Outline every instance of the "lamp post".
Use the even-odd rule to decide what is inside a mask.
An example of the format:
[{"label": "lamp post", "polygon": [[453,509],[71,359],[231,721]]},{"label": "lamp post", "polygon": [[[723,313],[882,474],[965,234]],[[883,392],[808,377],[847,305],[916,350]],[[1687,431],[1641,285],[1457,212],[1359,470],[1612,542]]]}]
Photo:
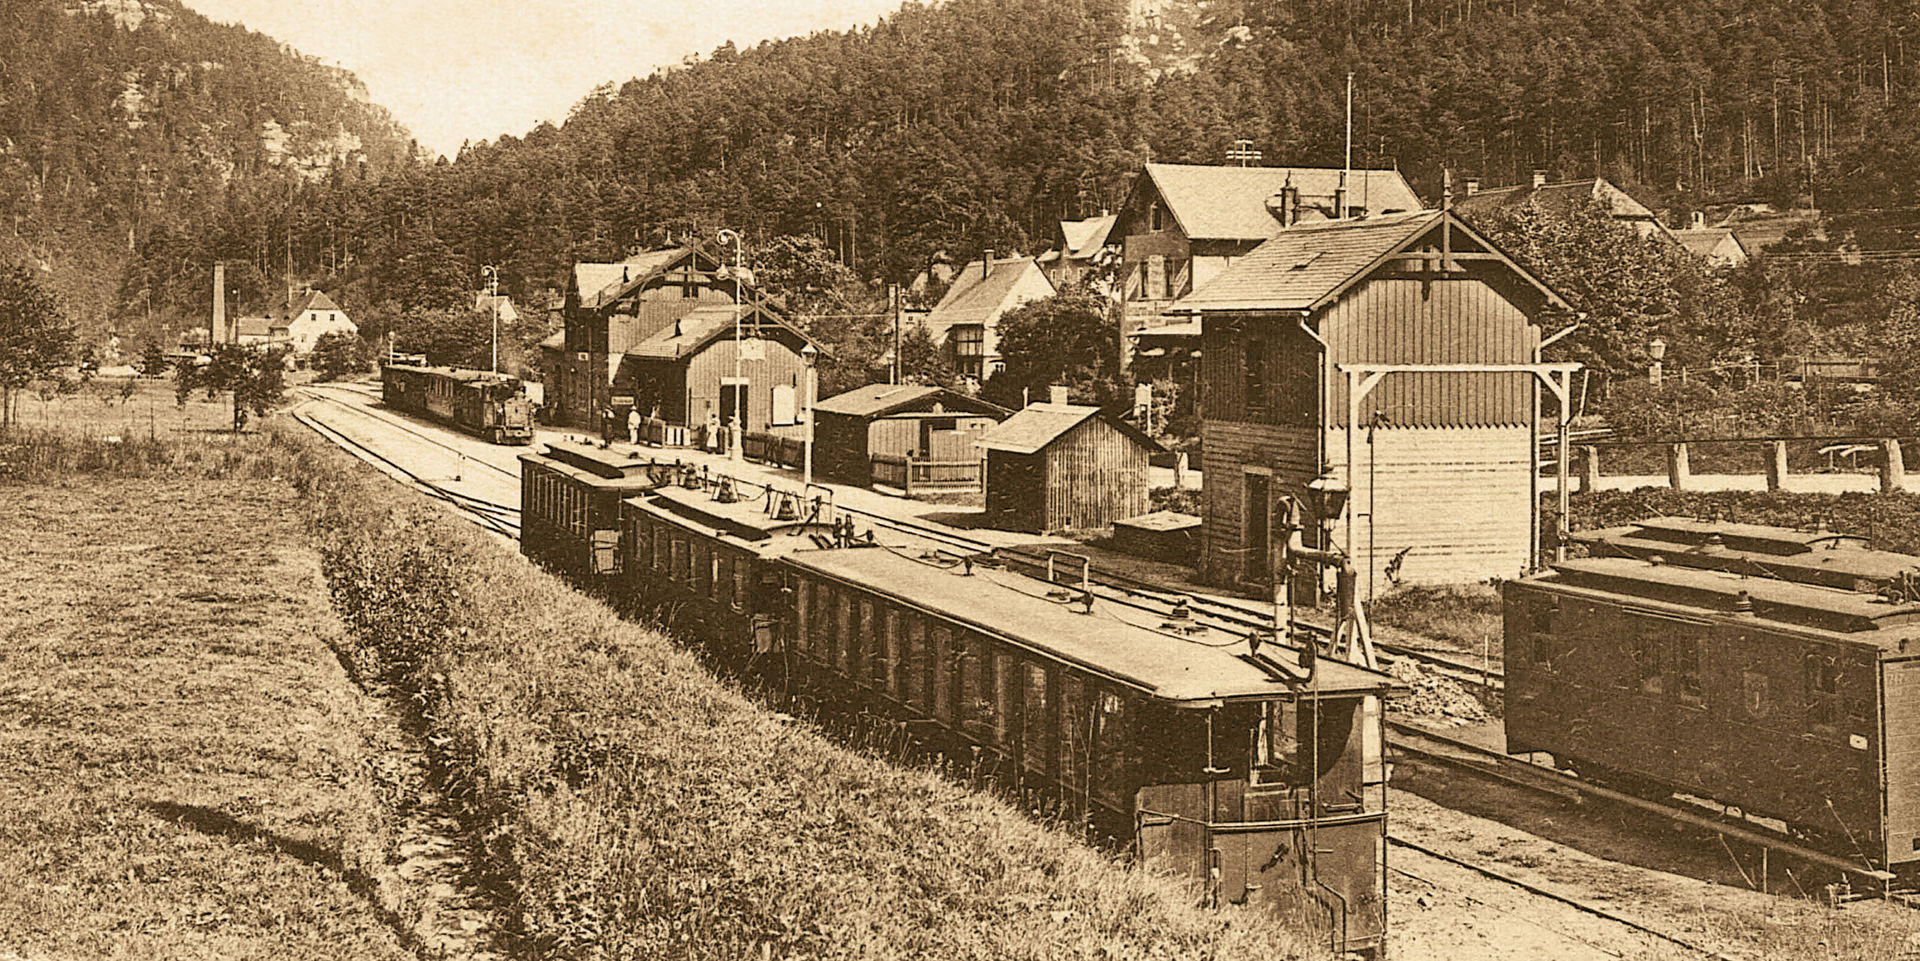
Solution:
[{"label": "lamp post", "polygon": [[803,477],[805,487],[811,488],[813,473],[813,451],[815,435],[814,420],[814,407],[816,392],[816,363],[819,350],[809,341],[802,348],[800,354],[805,366],[804,389]]},{"label": "lamp post", "polygon": [[1651,388],[1660,388],[1663,381],[1663,360],[1668,346],[1662,338],[1656,336],[1648,344],[1648,354],[1651,361],[1648,370],[1648,383]]},{"label": "lamp post", "polygon": [[493,265],[483,265],[481,269],[482,274],[489,279],[489,301],[492,317],[492,372],[498,373],[498,336],[499,310],[497,290],[498,284],[497,268]]},{"label": "lamp post", "polygon": [[744,348],[742,324],[743,276],[743,239],[737,231],[722,228],[717,235],[719,244],[732,243],[736,249],[733,277],[736,289],[733,308],[734,318],[734,379],[729,388],[733,393],[733,409],[729,424],[729,457],[736,462],[743,460],[742,430],[744,425],[741,408],[745,396],[742,352]]}]

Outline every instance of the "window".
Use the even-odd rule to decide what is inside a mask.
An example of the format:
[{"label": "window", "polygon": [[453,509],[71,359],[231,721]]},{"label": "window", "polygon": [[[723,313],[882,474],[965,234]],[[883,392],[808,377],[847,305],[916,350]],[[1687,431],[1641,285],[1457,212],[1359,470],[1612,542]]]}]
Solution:
[{"label": "window", "polygon": [[1149,255],[1144,264],[1143,297],[1150,300],[1164,299],[1168,296],[1166,260],[1163,255]]},{"label": "window", "polygon": [[1023,672],[1024,682],[1021,740],[1024,757],[1024,766],[1029,770],[1043,774],[1048,770],[1049,742],[1048,734],[1052,727],[1051,702],[1048,692],[1048,674],[1045,668],[1036,664],[1027,664]]},{"label": "window", "polygon": [[1260,716],[1253,734],[1252,770],[1251,779],[1252,784],[1287,784],[1298,772],[1298,704],[1294,700],[1262,702]]},{"label": "window", "polygon": [[738,556],[731,559],[732,605],[735,610],[742,611],[747,609],[749,600],[747,587],[750,564],[746,556]]},{"label": "window", "polygon": [[1163,231],[1166,227],[1166,211],[1162,204],[1155,202],[1149,206],[1149,230],[1155,232]]},{"label": "window", "polygon": [[875,660],[882,667],[876,674],[876,687],[884,689],[889,696],[897,701],[903,698],[900,669],[904,655],[904,646],[902,634],[902,612],[890,606],[883,614],[883,641],[880,647],[880,657]]},{"label": "window", "polygon": [[1131,796],[1127,789],[1127,715],[1125,699],[1116,693],[1102,691],[1096,695],[1098,709],[1094,748],[1096,795],[1117,807],[1125,807]]},{"label": "window", "polygon": [[819,627],[814,615],[817,609],[814,600],[814,586],[812,581],[800,578],[795,598],[796,618],[799,628],[794,636],[794,647],[803,654],[808,653],[814,646],[812,642]]},{"label": "window", "polygon": [[1836,656],[1821,649],[1813,649],[1804,658],[1805,670],[1806,702],[1808,723],[1815,728],[1837,728],[1841,721],[1839,690],[1840,666]]},{"label": "window", "polygon": [[1665,680],[1660,664],[1658,635],[1644,624],[1639,624],[1628,638],[1628,651],[1633,667],[1631,678],[1634,686],[1643,693],[1658,694],[1664,692]]},{"label": "window", "polygon": [[906,617],[905,634],[906,656],[907,663],[904,675],[905,698],[909,705],[922,712],[929,711],[928,694],[932,665],[929,650],[925,619],[920,615],[908,613]]},{"label": "window", "polygon": [[1535,599],[1528,614],[1528,636],[1532,663],[1544,670],[1552,670],[1556,644],[1553,629],[1554,618],[1558,612],[1558,602],[1551,599]]},{"label": "window", "polygon": [[1765,718],[1770,710],[1769,682],[1768,675],[1750,670],[1742,672],[1742,702],[1743,710],[1749,718],[1757,720]]},{"label": "window", "polygon": [[933,712],[935,717],[944,722],[951,722],[953,717],[954,666],[951,659],[953,654],[953,637],[951,629],[943,625],[936,625],[931,629],[932,691]]},{"label": "window", "polygon": [[1244,342],[1243,353],[1243,385],[1245,405],[1250,408],[1263,408],[1267,406],[1267,393],[1266,346],[1264,340],[1253,338]]},{"label": "window", "polygon": [[1013,745],[1013,730],[1020,678],[1016,660],[1011,654],[996,651],[994,655],[994,689],[993,740],[996,745],[1010,749]]},{"label": "window", "polygon": [[1674,692],[1681,703],[1688,706],[1699,707],[1705,705],[1699,664],[1701,633],[1694,631],[1682,630],[1675,633],[1671,642],[1672,668],[1675,680]]}]

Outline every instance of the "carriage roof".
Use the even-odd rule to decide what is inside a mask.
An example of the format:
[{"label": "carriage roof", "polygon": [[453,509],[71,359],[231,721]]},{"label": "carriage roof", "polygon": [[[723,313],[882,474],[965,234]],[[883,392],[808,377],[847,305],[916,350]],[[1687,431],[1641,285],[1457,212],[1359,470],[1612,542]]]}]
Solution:
[{"label": "carriage roof", "polygon": [[[1048,597],[1049,583],[1000,569],[976,565],[968,576],[963,565],[951,566],[888,547],[796,551],[781,559],[785,564],[936,615],[951,618],[1048,657],[1073,664],[1159,698],[1193,707],[1211,706],[1225,700],[1287,698],[1317,692],[1321,694],[1383,693],[1394,685],[1391,677],[1339,661],[1321,657],[1312,683],[1283,680],[1287,672],[1264,658],[1250,656],[1247,638],[1216,629],[1189,635],[1162,628],[1166,617],[1096,597],[1090,614],[1077,613],[1080,605]],[[1277,657],[1291,668],[1297,654],[1288,648]]]}]

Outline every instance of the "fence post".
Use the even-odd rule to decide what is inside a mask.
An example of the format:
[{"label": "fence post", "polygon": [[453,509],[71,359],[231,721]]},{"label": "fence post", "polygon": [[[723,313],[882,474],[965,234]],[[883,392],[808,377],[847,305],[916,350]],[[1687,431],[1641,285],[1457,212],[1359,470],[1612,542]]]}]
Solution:
[{"label": "fence post", "polygon": [[1581,469],[1578,480],[1578,490],[1583,493],[1589,493],[1598,490],[1600,475],[1599,449],[1594,446],[1583,446],[1579,448],[1581,456]]},{"label": "fence post", "polygon": [[1786,441],[1773,441],[1770,446],[1766,467],[1767,482],[1767,491],[1778,491],[1784,489],[1784,481],[1788,473]]},{"label": "fence post", "polygon": [[1687,443],[1677,443],[1669,446],[1667,460],[1670,487],[1675,490],[1686,490],[1690,481],[1690,466]]},{"label": "fence post", "polygon": [[1898,440],[1890,438],[1882,441],[1882,449],[1884,454],[1880,478],[1880,488],[1883,493],[1892,493],[1904,490],[1904,467],[1902,451]]}]

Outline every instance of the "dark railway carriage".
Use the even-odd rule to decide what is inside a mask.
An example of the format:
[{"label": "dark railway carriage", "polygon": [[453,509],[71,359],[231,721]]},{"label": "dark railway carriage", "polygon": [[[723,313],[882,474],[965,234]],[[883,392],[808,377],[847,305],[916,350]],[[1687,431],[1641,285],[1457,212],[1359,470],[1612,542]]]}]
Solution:
[{"label": "dark railway carriage", "polygon": [[1253,655],[1224,634],[1169,629],[1164,617],[1096,598],[1090,606],[1042,581],[995,569],[934,561],[883,546],[794,551],[780,557],[793,607],[787,641],[797,677],[809,688],[845,692],[864,711],[901,720],[1031,799],[1050,801],[1134,843],[1143,861],[1208,883],[1211,898],[1321,916],[1347,951],[1377,951],[1384,931],[1385,776],[1379,703],[1391,679],[1341,662],[1322,659],[1310,674],[1301,673],[1288,650],[1280,661]]},{"label": "dark railway carriage", "polygon": [[531,408],[519,379],[493,372],[454,368],[390,364],[382,368],[383,402],[391,408],[437,420],[498,444],[531,444],[533,436]]},{"label": "dark railway carriage", "polygon": [[1857,538],[1829,534],[1658,517],[1635,526],[1582,534],[1591,554],[1504,586],[1507,751],[1544,751],[1583,774],[1658,795],[1683,792],[1734,805],[1749,813],[1781,819],[1840,856],[1868,858],[1877,869],[1920,874],[1920,644],[1920,606],[1913,603],[1920,558],[1866,549]]},{"label": "dark railway carriage", "polygon": [[521,453],[521,553],[545,565],[600,580],[622,573],[625,558],[621,546],[620,500],[651,488],[655,483],[650,463],[584,444],[564,442],[548,444],[546,453]]}]

